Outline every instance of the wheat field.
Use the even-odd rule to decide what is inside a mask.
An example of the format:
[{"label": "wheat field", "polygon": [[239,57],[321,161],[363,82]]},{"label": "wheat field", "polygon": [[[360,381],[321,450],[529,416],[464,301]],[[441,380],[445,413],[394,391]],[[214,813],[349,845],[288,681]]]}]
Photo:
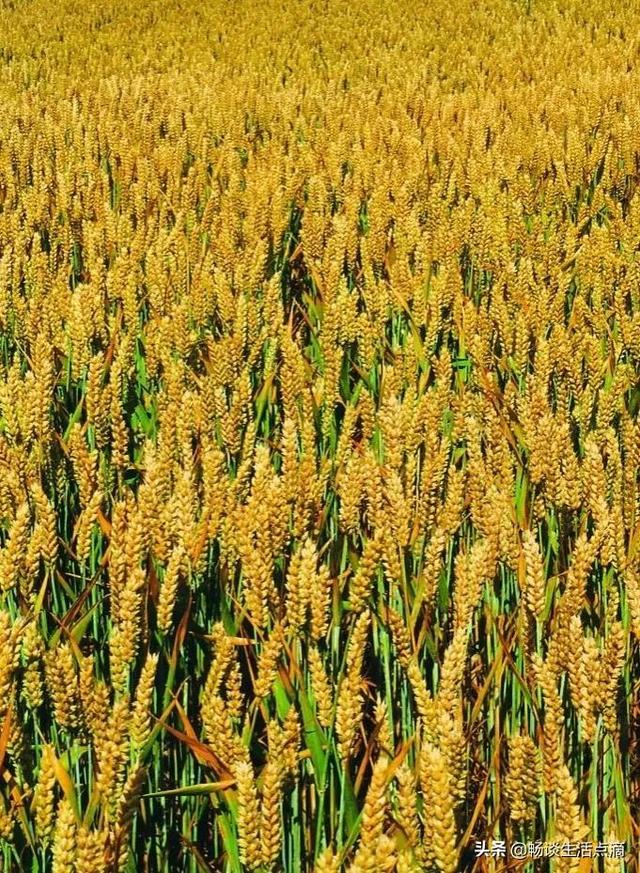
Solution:
[{"label": "wheat field", "polygon": [[616,0],[432,0],[428,3],[373,0],[100,0],[0,0],[0,872],[5,873],[419,873],[610,873],[639,872],[640,792],[640,6]]}]

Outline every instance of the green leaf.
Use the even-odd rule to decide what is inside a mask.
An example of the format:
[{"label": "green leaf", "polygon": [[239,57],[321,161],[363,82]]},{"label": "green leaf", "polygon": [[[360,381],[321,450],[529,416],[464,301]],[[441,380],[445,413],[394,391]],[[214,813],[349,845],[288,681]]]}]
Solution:
[{"label": "green leaf", "polygon": [[310,754],[316,783],[320,784],[326,761],[326,742],[321,728],[317,721],[309,700],[304,690],[300,687],[298,694],[303,720],[303,735],[306,746]]},{"label": "green leaf", "polygon": [[204,795],[218,792],[223,790],[234,783],[229,780],[225,780],[219,782],[203,783],[167,790],[152,792],[141,796],[149,798],[156,797],[190,795]]},{"label": "green leaf", "polygon": [[235,829],[232,825],[230,816],[226,813],[218,812],[217,817],[218,825],[233,873],[242,873],[242,867],[239,855],[239,849],[236,836]]}]

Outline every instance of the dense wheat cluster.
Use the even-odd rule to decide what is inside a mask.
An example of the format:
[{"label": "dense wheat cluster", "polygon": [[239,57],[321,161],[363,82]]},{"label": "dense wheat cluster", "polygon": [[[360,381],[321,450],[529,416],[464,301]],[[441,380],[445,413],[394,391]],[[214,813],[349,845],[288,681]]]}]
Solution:
[{"label": "dense wheat cluster", "polygon": [[[635,871],[640,807],[640,426],[640,10],[618,0],[436,0],[420,4],[391,0],[182,0],[1,0],[0,13],[0,869],[4,873],[173,873],[271,871],[322,873],[456,873],[460,871]],[[624,857],[512,860],[508,849],[516,842],[624,846]],[[506,858],[479,855],[481,843],[506,846]]]}]

